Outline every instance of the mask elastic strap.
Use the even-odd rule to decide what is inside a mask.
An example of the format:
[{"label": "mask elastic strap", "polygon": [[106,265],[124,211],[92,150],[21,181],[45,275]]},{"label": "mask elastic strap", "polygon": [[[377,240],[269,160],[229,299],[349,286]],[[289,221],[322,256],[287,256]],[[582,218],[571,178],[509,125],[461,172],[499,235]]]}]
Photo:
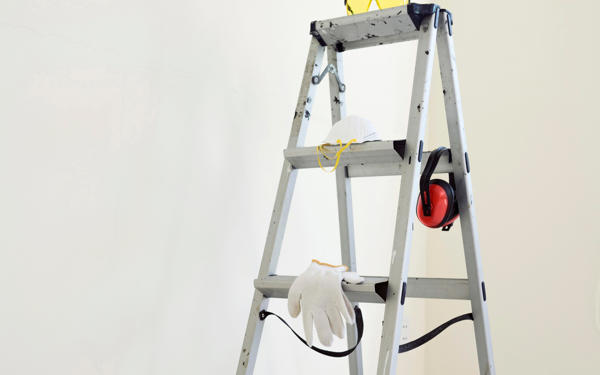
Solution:
[{"label": "mask elastic strap", "polygon": [[356,138],[351,140],[344,146],[341,140],[338,139],[338,143],[340,147],[335,156],[336,160],[335,164],[332,170],[328,171],[322,166],[320,155],[323,155],[327,160],[331,160],[328,155],[325,146],[329,144],[317,145],[317,160],[320,167],[324,172],[331,173],[335,171],[338,167],[342,152],[348,148],[353,142],[356,142]]}]

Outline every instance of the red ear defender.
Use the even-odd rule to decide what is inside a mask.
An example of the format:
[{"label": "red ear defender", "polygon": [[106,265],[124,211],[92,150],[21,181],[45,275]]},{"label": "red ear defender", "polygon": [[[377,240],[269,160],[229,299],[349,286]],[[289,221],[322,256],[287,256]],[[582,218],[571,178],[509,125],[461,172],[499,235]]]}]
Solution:
[{"label": "red ear defender", "polygon": [[446,151],[451,152],[443,146],[431,152],[420,179],[420,190],[419,199],[417,205],[417,216],[423,225],[432,228],[438,228],[442,227],[442,231],[448,231],[458,217],[458,206],[455,195],[454,176],[450,172],[450,183],[437,179],[431,180],[431,177],[442,155]]}]

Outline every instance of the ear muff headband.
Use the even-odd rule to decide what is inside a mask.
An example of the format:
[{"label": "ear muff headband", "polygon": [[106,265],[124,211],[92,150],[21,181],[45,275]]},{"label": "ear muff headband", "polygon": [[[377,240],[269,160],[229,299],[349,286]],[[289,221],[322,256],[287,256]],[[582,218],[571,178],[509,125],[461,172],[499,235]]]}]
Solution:
[{"label": "ear muff headband", "polygon": [[426,217],[431,215],[431,202],[429,190],[429,186],[430,180],[434,172],[443,153],[449,149],[443,147],[439,147],[430,153],[429,157],[420,179],[420,197],[423,209],[423,213]]},{"label": "ear muff headband", "polygon": [[[456,195],[456,186],[455,182],[454,173],[449,173],[449,186],[451,187],[453,194],[453,200],[454,204],[452,206],[452,211],[450,215],[449,213],[449,217],[448,220],[450,220],[457,216],[459,213],[458,203],[458,199]],[[451,160],[451,154],[450,156],[449,154],[450,158]],[[447,151],[450,153],[450,150]],[[449,226],[448,229],[446,230],[449,230]]]}]

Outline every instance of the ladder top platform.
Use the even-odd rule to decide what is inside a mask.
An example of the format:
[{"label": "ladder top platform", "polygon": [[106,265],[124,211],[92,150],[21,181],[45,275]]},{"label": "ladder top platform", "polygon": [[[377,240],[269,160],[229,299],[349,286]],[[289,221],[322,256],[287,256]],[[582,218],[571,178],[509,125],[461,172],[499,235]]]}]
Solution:
[{"label": "ladder top platform", "polygon": [[417,39],[422,19],[426,16],[436,14],[436,25],[440,7],[435,4],[422,4],[412,3],[403,6],[368,12],[355,15],[335,18],[312,22],[310,32],[319,42],[323,46],[333,46],[338,52],[353,49]]}]

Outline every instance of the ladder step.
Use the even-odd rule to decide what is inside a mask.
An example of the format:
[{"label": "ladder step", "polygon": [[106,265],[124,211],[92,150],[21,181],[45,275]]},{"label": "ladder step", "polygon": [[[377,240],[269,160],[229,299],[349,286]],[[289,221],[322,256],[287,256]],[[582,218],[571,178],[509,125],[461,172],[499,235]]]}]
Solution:
[{"label": "ladder step", "polygon": [[[405,140],[395,140],[393,141],[375,141],[358,144],[351,144],[341,155],[338,167],[348,166],[348,177],[386,176],[401,175],[404,160]],[[284,156],[292,165],[295,169],[312,168],[319,168],[316,146],[312,147],[291,148],[284,150]],[[446,153],[440,160],[435,171],[437,173],[447,173],[452,171],[452,166]],[[325,167],[331,167],[336,164],[334,158],[328,160],[321,156],[321,164]],[[430,152],[423,152],[422,168],[424,167],[429,156]],[[333,155],[338,151],[339,146],[327,146]]]},{"label": "ladder step", "polygon": [[[334,46],[338,52],[353,49],[417,39],[419,35],[415,21],[419,24],[424,12],[436,11],[432,4],[428,5],[415,4],[411,6],[403,6],[368,12],[356,15],[311,22],[311,34],[316,37],[323,46]],[[415,11],[420,14],[415,15]]]},{"label": "ladder step", "polygon": [[[406,297],[413,298],[426,298],[449,299],[469,300],[468,279],[430,278],[409,278],[407,284]],[[388,277],[372,277],[364,276],[366,282],[359,284],[352,284],[342,283],[343,289],[349,300],[353,302],[372,303],[385,303],[385,299],[387,295]],[[296,277],[294,276],[287,276],[276,275],[254,280],[254,286],[258,290],[266,297],[271,298],[287,298],[289,289]]]},{"label": "ladder step", "polygon": [[[401,163],[403,159],[405,146],[405,140],[397,140],[395,141],[374,141],[357,144],[351,144],[347,149],[342,152],[339,165],[345,165],[375,163]],[[316,147],[309,147],[293,148],[284,150],[284,157],[291,163],[294,168],[318,168],[319,166],[317,159],[318,154]],[[321,164],[324,166],[333,166],[335,163],[335,157],[328,160],[321,156]],[[334,154],[338,151],[340,146],[327,146],[327,150]]]}]

